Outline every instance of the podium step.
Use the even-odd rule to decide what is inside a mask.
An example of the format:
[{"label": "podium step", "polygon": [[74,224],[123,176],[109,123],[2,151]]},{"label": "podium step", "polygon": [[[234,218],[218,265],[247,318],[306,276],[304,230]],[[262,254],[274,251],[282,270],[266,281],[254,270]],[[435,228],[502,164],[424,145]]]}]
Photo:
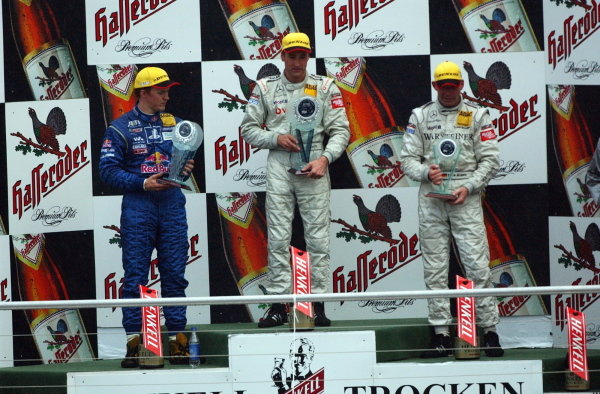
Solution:
[{"label": "podium step", "polygon": [[[375,338],[375,358],[377,363],[383,366],[400,363],[410,364],[451,363],[465,366],[475,361],[456,361],[451,357],[425,360],[419,358],[420,351],[429,344],[431,332],[425,319],[395,319],[393,320],[361,321],[334,321],[330,327],[318,327],[313,331],[302,331],[297,334],[312,333],[332,333],[343,331],[373,331]],[[120,360],[99,360],[94,362],[72,363],[66,364],[21,366],[10,368],[0,368],[0,394],[8,393],[27,394],[67,393],[67,372],[99,372],[124,371],[120,366]],[[210,370],[216,372],[231,367],[228,345],[230,336],[237,334],[247,335],[258,334],[290,334],[288,325],[269,329],[259,329],[255,323],[201,325],[197,326],[203,355],[207,357],[207,363],[200,366],[196,371]],[[542,364],[543,380],[543,393],[564,392],[564,362],[566,349],[541,348],[543,349],[507,349],[503,358],[488,358],[483,353],[477,362],[509,363],[515,361],[540,360]],[[600,391],[600,350],[588,350],[588,358],[591,386],[589,392]],[[189,369],[188,366],[175,365],[165,362],[165,366],[160,373],[184,373],[183,369]]]}]

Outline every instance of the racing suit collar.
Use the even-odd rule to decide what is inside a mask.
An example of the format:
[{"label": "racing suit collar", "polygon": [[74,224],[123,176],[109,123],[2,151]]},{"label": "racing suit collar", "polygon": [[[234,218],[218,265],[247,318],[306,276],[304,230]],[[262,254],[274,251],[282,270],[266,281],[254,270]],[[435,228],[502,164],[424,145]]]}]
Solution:
[{"label": "racing suit collar", "polygon": [[307,71],[305,77],[303,81],[297,83],[293,83],[288,80],[282,72],[281,76],[281,80],[286,90],[291,91],[297,90],[299,88],[304,86],[309,76],[308,72]]},{"label": "racing suit collar", "polygon": [[158,112],[154,114],[147,114],[141,111],[141,110],[138,106],[138,104],[136,104],[132,111],[133,111],[136,116],[137,117],[142,120],[149,123],[154,122],[156,122],[159,118],[160,120],[160,113]]},{"label": "racing suit collar", "polygon": [[456,106],[450,107],[446,107],[441,104],[437,98],[435,102],[438,109],[438,112],[445,115],[455,112],[459,111],[459,110],[463,104],[463,99],[462,96],[459,102]]}]

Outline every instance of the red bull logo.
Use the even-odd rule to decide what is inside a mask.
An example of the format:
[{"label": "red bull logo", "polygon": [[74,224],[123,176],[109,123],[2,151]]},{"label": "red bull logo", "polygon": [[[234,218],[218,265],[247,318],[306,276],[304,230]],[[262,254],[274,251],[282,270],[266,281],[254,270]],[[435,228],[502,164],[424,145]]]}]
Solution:
[{"label": "red bull logo", "polygon": [[159,152],[154,153],[146,157],[141,165],[140,169],[141,173],[166,173],[169,171],[170,159],[169,157]]}]

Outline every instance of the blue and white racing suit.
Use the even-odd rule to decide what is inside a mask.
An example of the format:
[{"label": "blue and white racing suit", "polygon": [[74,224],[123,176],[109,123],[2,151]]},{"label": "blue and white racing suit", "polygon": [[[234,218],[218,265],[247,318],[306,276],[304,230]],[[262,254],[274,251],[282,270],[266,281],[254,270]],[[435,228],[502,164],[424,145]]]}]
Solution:
[{"label": "blue and white racing suit", "polygon": [[[122,298],[139,298],[139,285],[147,285],[153,249],[157,250],[158,266],[161,282],[161,297],[185,297],[185,292],[188,282],[185,278],[185,269],[188,258],[188,242],[185,197],[180,188],[171,188],[161,191],[145,191],[143,185],[146,178],[154,174],[168,171],[171,159],[173,127],[181,120],[170,114],[162,112],[151,115],[143,114],[136,105],[133,110],[113,121],[106,130],[101,151],[99,167],[102,180],[109,185],[124,192],[122,203],[121,224],[122,259],[124,272]],[[170,333],[183,332],[186,322],[186,306],[163,307],[167,327]],[[123,307],[123,326],[128,334],[139,333],[141,329],[141,309],[137,307]]]}]

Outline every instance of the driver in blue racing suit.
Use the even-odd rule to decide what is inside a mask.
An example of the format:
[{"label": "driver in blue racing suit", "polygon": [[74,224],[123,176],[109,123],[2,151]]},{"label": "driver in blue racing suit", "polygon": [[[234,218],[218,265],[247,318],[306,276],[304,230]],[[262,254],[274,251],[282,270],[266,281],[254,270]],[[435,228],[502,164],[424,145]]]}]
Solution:
[{"label": "driver in blue racing suit", "polygon": [[[169,97],[169,89],[178,83],[170,80],[165,70],[154,67],[146,67],[139,72],[134,83],[135,93],[138,101],[134,109],[126,113],[111,123],[104,134],[99,166],[100,176],[105,183],[124,192],[120,228],[124,276],[122,298],[139,298],[139,285],[147,285],[153,249],[157,248],[158,268],[161,279],[161,297],[184,297],[188,282],[185,278],[185,269],[188,258],[188,242],[185,198],[180,188],[160,183],[159,179],[168,171],[171,157],[173,127],[182,120],[164,111]],[[170,338],[170,363],[179,364],[188,362],[187,338],[183,332],[187,323],[185,306],[171,306],[162,308]],[[138,367],[138,346],[141,341],[141,307],[124,307],[122,323],[128,337],[126,358],[120,363],[123,368]],[[184,173],[189,175],[193,167],[193,159],[186,163]]]}]

